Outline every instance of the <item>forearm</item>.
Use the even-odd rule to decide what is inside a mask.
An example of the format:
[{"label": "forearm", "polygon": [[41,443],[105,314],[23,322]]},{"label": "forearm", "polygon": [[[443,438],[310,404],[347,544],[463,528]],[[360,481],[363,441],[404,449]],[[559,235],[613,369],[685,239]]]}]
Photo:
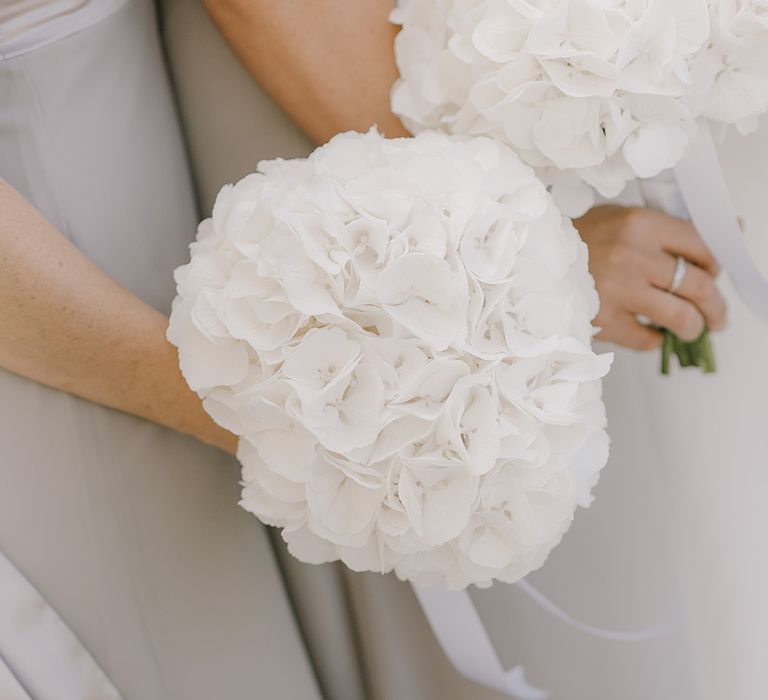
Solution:
[{"label": "forearm", "polygon": [[394,39],[398,29],[387,20],[394,4],[391,0],[203,0],[211,16],[245,67],[297,125],[318,143],[323,143],[340,131],[353,130],[364,131],[374,125],[390,137],[409,135],[390,108],[390,90],[398,75],[394,55]]},{"label": "forearm", "polygon": [[234,436],[215,425],[203,410],[199,398],[187,388],[179,370],[176,351],[165,339],[167,319],[107,276],[43,218],[6,183],[0,181],[0,366],[17,374],[104,405],[146,418],[230,451],[234,449]]}]

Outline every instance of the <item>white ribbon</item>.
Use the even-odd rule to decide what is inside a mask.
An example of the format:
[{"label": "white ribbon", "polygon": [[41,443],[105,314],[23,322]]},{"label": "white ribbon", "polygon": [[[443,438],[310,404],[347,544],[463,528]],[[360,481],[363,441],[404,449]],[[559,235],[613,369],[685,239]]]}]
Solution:
[{"label": "white ribbon", "polygon": [[82,644],[53,609],[0,551],[0,687],[2,700],[30,700],[117,700],[122,697]]},{"label": "white ribbon", "polygon": [[746,246],[722,169],[709,124],[703,121],[700,126],[696,137],[689,146],[685,155],[675,169],[678,184],[694,225],[714,256],[729,275],[737,291],[746,304],[757,314],[768,321],[768,281],[755,264]]},{"label": "white ribbon", "polygon": [[590,636],[611,641],[626,642],[643,642],[658,638],[672,631],[673,624],[660,624],[649,628],[631,632],[620,632],[608,630],[581,622],[567,614],[533,586],[525,580],[517,581],[516,586],[533,600],[543,609],[560,621]]},{"label": "white ribbon", "polygon": [[[548,692],[532,685],[526,680],[524,666],[518,665],[509,670],[504,669],[483,623],[467,590],[450,591],[439,585],[427,588],[414,585],[413,589],[436,637],[443,651],[457,670],[468,679],[520,700],[545,700],[550,697]],[[585,624],[571,617],[528,582],[520,581],[515,585],[546,611],[560,621],[591,636],[621,642],[636,642],[647,641],[664,635],[671,629],[671,625],[661,625],[635,632],[616,632]]]},{"label": "white ribbon", "polygon": [[464,676],[470,680],[521,700],[544,700],[550,696],[547,692],[529,685],[525,679],[523,666],[517,666],[508,671],[504,669],[467,590],[451,591],[439,586],[425,588],[414,585],[413,588],[434,633],[444,652],[456,669]]}]

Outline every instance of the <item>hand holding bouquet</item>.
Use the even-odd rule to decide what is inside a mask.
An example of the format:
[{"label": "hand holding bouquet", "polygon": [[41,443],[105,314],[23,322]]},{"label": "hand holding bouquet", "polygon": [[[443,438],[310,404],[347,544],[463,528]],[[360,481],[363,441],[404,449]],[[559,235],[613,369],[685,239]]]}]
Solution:
[{"label": "hand holding bouquet", "polygon": [[[396,43],[400,79],[393,92],[392,107],[411,130],[439,129],[454,133],[487,135],[511,146],[548,186],[560,207],[571,216],[581,215],[594,204],[594,191],[607,198],[616,197],[631,179],[653,177],[680,161],[700,118],[707,118],[745,130],[755,126],[757,116],[768,110],[768,29],[764,7],[755,0],[651,0],[604,2],[597,0],[485,0],[400,0],[391,20],[403,26]],[[707,369],[711,355],[707,335],[690,345],[668,337],[667,349],[674,347],[683,363],[691,360]]]}]

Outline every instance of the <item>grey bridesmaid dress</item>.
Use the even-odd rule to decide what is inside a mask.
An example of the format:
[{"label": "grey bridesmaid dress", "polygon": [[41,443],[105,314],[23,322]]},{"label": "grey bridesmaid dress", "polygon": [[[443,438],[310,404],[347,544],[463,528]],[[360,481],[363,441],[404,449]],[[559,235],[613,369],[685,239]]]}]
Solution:
[{"label": "grey bridesmaid dress", "polygon": [[[185,436],[0,371],[0,556],[0,592],[9,590],[13,571],[28,582],[89,653],[125,700],[312,700],[322,697],[265,528],[238,507],[238,470],[234,460]],[[0,57],[0,173],[84,252],[115,279],[165,313],[174,295],[171,271],[185,260],[198,217],[185,153],[158,36],[154,5],[148,0],[128,0],[97,21],[26,53]],[[105,700],[109,693],[75,697],[66,692],[66,663],[50,666],[42,654],[29,656],[25,668],[14,667],[15,645],[24,645],[29,629],[4,600],[0,610],[0,657],[5,686],[37,700]]]}]

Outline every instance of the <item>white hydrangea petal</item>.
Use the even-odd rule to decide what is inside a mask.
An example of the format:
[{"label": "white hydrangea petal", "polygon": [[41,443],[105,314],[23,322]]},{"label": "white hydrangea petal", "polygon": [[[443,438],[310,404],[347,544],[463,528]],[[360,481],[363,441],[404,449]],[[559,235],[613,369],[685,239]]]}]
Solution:
[{"label": "white hydrangea petal", "polygon": [[377,294],[386,310],[409,331],[433,345],[436,350],[444,350],[458,337],[462,325],[462,313],[467,304],[466,287],[462,288],[460,277],[452,272],[446,261],[433,255],[414,253],[395,260],[380,273],[377,283]]},{"label": "white hydrangea petal", "polygon": [[463,532],[459,541],[462,550],[471,562],[477,566],[493,570],[500,570],[509,565],[514,552],[514,540],[512,524],[499,513],[486,513],[481,515],[474,516],[472,525]]},{"label": "white hydrangea petal", "polygon": [[623,146],[623,153],[628,163],[638,177],[645,178],[650,178],[671,167],[680,160],[688,143],[688,136],[680,127],[657,125],[650,125],[641,128],[629,137]]},{"label": "white hydrangea petal", "polygon": [[204,391],[219,385],[227,386],[236,384],[246,376],[249,362],[248,353],[243,343],[230,339],[212,340],[201,333],[184,307],[178,306],[171,318],[167,335],[170,342],[179,347],[179,360],[182,373],[190,388],[196,391]]},{"label": "white hydrangea petal", "polygon": [[424,544],[433,547],[449,541],[457,536],[463,530],[470,515],[471,505],[475,498],[476,484],[474,480],[468,473],[459,470],[442,468],[419,468],[415,469],[405,467],[399,475],[399,494],[414,530]]},{"label": "white hydrangea petal", "polygon": [[340,469],[318,454],[312,467],[312,472],[307,485],[307,502],[309,510],[328,530],[343,537],[345,533],[356,534],[369,529],[372,525],[384,494],[383,484],[376,488],[368,487],[349,477]]},{"label": "white hydrangea petal", "polygon": [[308,479],[316,448],[316,441],[307,430],[295,424],[281,429],[266,430],[259,435],[256,445],[259,456],[273,471],[293,481],[304,482]]},{"label": "white hydrangea petal", "polygon": [[337,561],[339,557],[335,546],[311,531],[305,523],[299,527],[283,529],[282,537],[290,554],[303,562],[311,564],[322,564]]},{"label": "white hydrangea petal", "polygon": [[328,328],[326,329],[312,329],[303,337],[301,342],[288,353],[282,367],[282,372],[287,380],[295,382],[306,394],[315,395],[329,388],[337,385],[351,374],[361,357],[361,345],[352,340],[339,328]]}]

